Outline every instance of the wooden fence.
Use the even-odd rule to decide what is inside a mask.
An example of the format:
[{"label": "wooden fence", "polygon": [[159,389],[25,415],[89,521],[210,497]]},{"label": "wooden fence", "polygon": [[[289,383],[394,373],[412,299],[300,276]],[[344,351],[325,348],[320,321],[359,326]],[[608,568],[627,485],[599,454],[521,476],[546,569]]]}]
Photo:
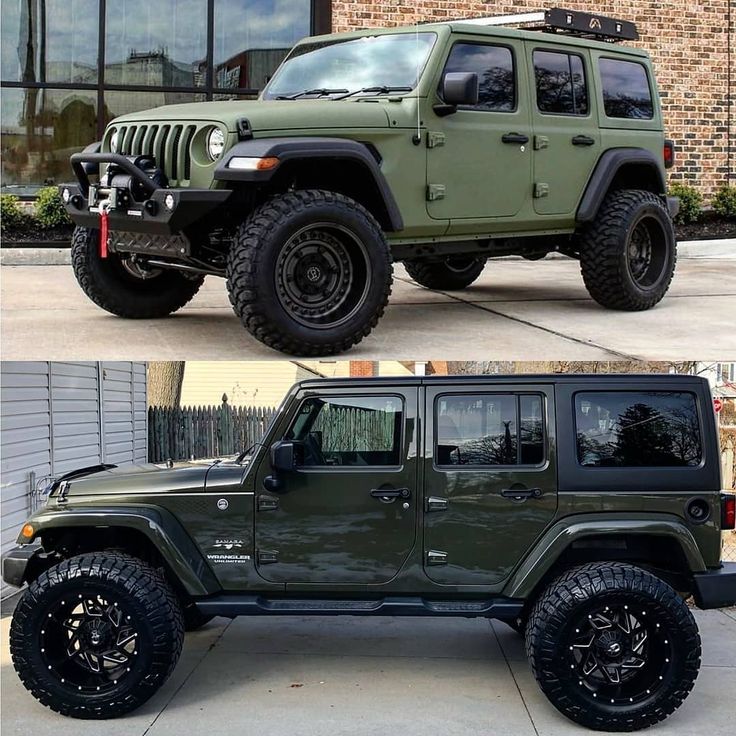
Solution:
[{"label": "wooden fence", "polygon": [[262,438],[276,409],[257,407],[230,407],[226,400],[219,406],[166,408],[162,407],[149,407],[148,412],[149,462],[156,462],[225,456],[241,452]]}]

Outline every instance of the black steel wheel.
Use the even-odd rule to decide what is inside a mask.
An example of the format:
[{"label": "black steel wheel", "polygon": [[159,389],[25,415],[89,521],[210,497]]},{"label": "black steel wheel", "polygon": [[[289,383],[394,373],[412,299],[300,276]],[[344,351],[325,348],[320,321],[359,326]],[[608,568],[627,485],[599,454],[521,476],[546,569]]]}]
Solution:
[{"label": "black steel wheel", "polygon": [[580,234],[580,260],[583,279],[590,294],[600,305],[613,309],[636,311],[648,309],[657,304],[665,295],[673,277],[676,264],[676,243],[673,225],[662,198],[652,192],[636,190],[617,190],[607,195],[594,222],[585,227]]},{"label": "black steel wheel", "polygon": [[164,317],[186,305],[198,292],[204,280],[203,276],[188,274],[168,269],[150,268],[142,261],[132,256],[110,253],[103,259],[99,252],[99,230],[77,227],[73,233],[71,253],[73,271],[80,286],[88,298],[103,309],[118,316],[134,319],[143,319]]},{"label": "black steel wheel", "polygon": [[184,625],[181,609],[171,588],[158,572],[136,558],[116,552],[82,554],[64,561],[46,571],[31,583],[16,606],[10,628],[10,647],[13,664],[25,687],[44,705],[64,715],[85,719],[104,719],[120,716],[138,707],[158,690],[174,669],[182,648]]},{"label": "black steel wheel", "polygon": [[419,284],[429,289],[450,290],[462,290],[477,280],[485,268],[487,259],[483,257],[456,255],[458,256],[449,256],[441,260],[430,260],[408,261],[404,264],[407,271],[411,278]]},{"label": "black steel wheel", "polygon": [[574,721],[593,729],[613,731],[632,731],[644,728],[664,719],[680,706],[691,690],[698,673],[700,661],[700,638],[692,614],[680,596],[664,581],[639,568],[621,563],[593,563],[570,570],[550,584],[533,607],[526,630],[526,648],[534,674],[542,690],[556,708]]},{"label": "black steel wheel", "polygon": [[380,225],[364,207],[343,195],[323,190],[300,190],[276,196],[254,211],[239,228],[228,256],[227,279],[229,296],[234,309],[248,331],[261,342],[285,353],[312,356],[335,354],[346,350],[369,334],[382,315],[389,298],[392,280],[390,251]]}]

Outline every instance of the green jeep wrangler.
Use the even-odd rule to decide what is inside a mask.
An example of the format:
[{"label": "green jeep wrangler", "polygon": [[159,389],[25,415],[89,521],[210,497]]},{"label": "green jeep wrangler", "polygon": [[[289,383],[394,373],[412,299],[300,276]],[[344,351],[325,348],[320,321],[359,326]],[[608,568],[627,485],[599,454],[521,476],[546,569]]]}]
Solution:
[{"label": "green jeep wrangler", "polygon": [[596,729],[627,732],[654,724],[674,712],[692,689],[701,662],[700,636],[686,599],[705,609],[736,603],[736,563],[721,563],[722,531],[734,528],[735,496],[721,493],[718,442],[711,395],[706,380],[687,376],[517,376],[307,380],[293,387],[260,443],[231,460],[118,468],[108,465],[84,468],[54,480],[45,506],[25,523],[16,548],[3,559],[3,579],[26,589],[15,610],[10,631],[11,658],[23,683],[39,701],[60,713],[79,718],[111,718],[135,709],[157,690],[177,665],[185,629],[197,628],[214,616],[265,615],[386,615],[483,617],[501,619],[523,634],[533,673],[552,704],[572,720]]},{"label": "green jeep wrangler", "polygon": [[[286,353],[314,356],[343,352],[369,334],[386,308],[392,284],[392,261],[401,261],[417,283],[438,290],[464,289],[480,276],[488,257],[518,255],[534,260],[556,251],[579,260],[587,290],[602,306],[622,310],[647,310],[664,298],[675,269],[676,245],[671,218],[679,203],[666,195],[665,168],[674,162],[674,146],[665,137],[652,64],[644,51],[611,43],[639,37],[633,23],[555,9],[543,13],[338,34],[306,39],[293,49],[256,101],[222,101],[170,106],[118,117],[108,127],[102,140],[70,158],[79,183],[61,185],[62,198],[77,227],[72,244],[73,269],[86,295],[105,310],[127,318],[160,318],[189,303],[208,274],[225,277],[233,308],[253,337]],[[522,21],[524,30],[507,26]]]}]

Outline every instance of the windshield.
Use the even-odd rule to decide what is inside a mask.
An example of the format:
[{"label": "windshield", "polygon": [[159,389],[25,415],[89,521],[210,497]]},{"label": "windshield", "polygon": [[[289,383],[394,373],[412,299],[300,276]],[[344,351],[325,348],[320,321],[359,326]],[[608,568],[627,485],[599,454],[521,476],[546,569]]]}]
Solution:
[{"label": "windshield", "polygon": [[355,92],[367,88],[375,93],[379,87],[388,92],[397,87],[409,92],[416,86],[436,39],[435,33],[406,34],[402,33],[309,43],[297,45],[263,92],[263,99],[310,95],[323,96],[331,94]]}]

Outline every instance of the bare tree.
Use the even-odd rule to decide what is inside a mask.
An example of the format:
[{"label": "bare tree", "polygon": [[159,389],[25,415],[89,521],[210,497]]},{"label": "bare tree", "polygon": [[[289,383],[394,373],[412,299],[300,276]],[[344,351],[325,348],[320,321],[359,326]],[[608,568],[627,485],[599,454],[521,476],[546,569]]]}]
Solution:
[{"label": "bare tree", "polygon": [[179,406],[180,403],[185,363],[181,361],[152,361],[147,364],[147,383],[148,405],[173,408]]}]

